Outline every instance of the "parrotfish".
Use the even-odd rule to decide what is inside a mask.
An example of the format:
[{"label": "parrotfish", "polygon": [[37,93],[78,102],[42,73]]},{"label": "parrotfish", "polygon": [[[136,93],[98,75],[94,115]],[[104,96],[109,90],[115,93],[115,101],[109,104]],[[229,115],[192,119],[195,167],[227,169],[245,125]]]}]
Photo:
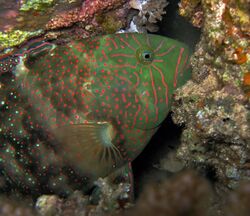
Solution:
[{"label": "parrotfish", "polygon": [[181,86],[190,78],[189,53],[188,48],[185,44],[169,38],[150,34],[126,33],[94,37],[73,41],[63,44],[43,41],[33,43],[8,58],[2,58],[0,65],[0,79],[1,83],[0,94],[2,99],[1,110],[1,136],[0,163],[1,173],[12,188],[21,188],[25,191],[41,192],[48,191],[58,193],[69,190],[71,184],[74,189],[79,187],[84,191],[90,188],[98,177],[104,177],[119,171],[124,175],[132,178],[131,169],[131,163],[144,148],[166,117],[170,109],[174,91]]}]

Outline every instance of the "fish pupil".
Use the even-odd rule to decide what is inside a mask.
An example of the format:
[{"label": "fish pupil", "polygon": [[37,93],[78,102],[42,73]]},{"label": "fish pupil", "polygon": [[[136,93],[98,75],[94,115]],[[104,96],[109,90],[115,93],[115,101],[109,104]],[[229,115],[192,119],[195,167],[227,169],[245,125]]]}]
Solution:
[{"label": "fish pupil", "polygon": [[143,52],[142,56],[145,61],[151,61],[152,59],[152,55],[150,51],[147,51]]}]

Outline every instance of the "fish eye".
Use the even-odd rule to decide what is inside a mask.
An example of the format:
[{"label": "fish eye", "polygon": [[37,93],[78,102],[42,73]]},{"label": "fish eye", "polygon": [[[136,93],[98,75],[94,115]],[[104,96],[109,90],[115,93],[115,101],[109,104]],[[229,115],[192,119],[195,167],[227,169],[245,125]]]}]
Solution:
[{"label": "fish eye", "polygon": [[152,53],[149,51],[144,51],[142,54],[142,58],[146,61],[151,61],[152,59]]},{"label": "fish eye", "polygon": [[152,48],[146,47],[141,47],[141,48],[137,50],[137,55],[136,55],[138,60],[143,64],[149,64],[153,61],[154,57],[154,54],[152,50],[150,49]]}]

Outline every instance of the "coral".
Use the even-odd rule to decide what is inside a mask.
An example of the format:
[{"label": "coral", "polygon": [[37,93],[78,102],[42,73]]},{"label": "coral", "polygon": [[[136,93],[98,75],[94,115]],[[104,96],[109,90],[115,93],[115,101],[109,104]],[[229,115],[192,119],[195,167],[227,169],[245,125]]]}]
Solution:
[{"label": "coral", "polygon": [[62,199],[55,195],[42,195],[37,199],[35,207],[36,207],[37,212],[41,215],[54,215],[59,214],[62,203]]},{"label": "coral", "polygon": [[201,7],[201,0],[190,0],[192,1],[186,0],[182,0],[179,4],[179,14],[182,16],[187,18],[193,25],[194,26],[199,28],[202,26],[203,22],[203,14],[204,14]]},{"label": "coral", "polygon": [[[100,190],[99,200],[98,204],[95,208],[90,211],[93,215],[97,215],[102,213],[104,212],[108,213],[109,212],[113,212],[122,208],[128,208],[130,205],[128,201],[130,201],[130,197],[131,193],[130,188],[131,190],[131,185],[125,182],[121,182],[118,184],[113,183],[115,182],[111,182],[109,178],[99,178],[96,183],[97,187],[98,185],[98,190]],[[94,199],[93,197],[94,193],[90,199]]]},{"label": "coral", "polygon": [[130,186],[125,183],[116,184],[112,183],[107,178],[103,179],[101,178],[95,183],[98,187],[98,193],[94,193],[90,196],[84,195],[79,191],[74,191],[69,197],[62,199],[55,195],[43,195],[38,198],[35,205],[36,210],[39,214],[48,216],[51,215],[62,215],[64,216],[69,215],[73,216],[86,215],[109,215],[115,212],[121,212],[121,209],[127,208],[131,205],[127,202],[129,190]]},{"label": "coral", "polygon": [[137,215],[152,216],[150,215],[164,216],[169,215],[173,216],[190,215],[194,216],[207,215],[209,207],[211,203],[212,193],[210,186],[206,180],[198,175],[192,171],[185,171],[178,175],[157,185],[150,185],[143,191],[134,208],[127,212],[125,215]]},{"label": "coral", "polygon": [[66,13],[66,12],[77,8],[81,6],[81,0],[70,1],[66,0],[47,0],[43,1],[39,0],[34,0],[30,1],[23,1],[21,4],[20,8],[17,12],[16,20],[16,24],[13,27],[14,29],[30,31],[43,30],[44,32],[45,28],[45,25],[55,16],[61,13]]},{"label": "coral", "polygon": [[[168,4],[166,0],[157,1],[159,0],[110,0],[106,1],[98,0],[87,0],[82,2],[81,0],[47,0],[43,1],[39,0],[21,1],[18,4],[13,0],[8,3],[3,3],[3,8],[0,12],[0,52],[8,48],[12,48],[18,45],[23,44],[33,37],[41,37],[52,40],[57,39],[67,40],[93,36],[105,33],[113,33],[123,28],[126,28],[134,16],[133,22],[130,24],[136,27],[136,31],[143,32],[148,30],[152,32],[157,31],[158,28],[156,22],[162,19],[162,17],[165,13],[165,8]],[[132,12],[131,8],[138,10],[138,15]],[[9,53],[11,50],[4,51]]]},{"label": "coral", "polygon": [[131,0],[130,3],[131,7],[139,11],[138,15],[133,18],[133,23],[136,25],[137,31],[141,32],[142,31],[143,32],[147,31],[154,32],[158,31],[158,26],[155,24],[160,20],[162,20],[162,16],[166,13],[165,8],[168,4],[167,0]]},{"label": "coral", "polygon": [[169,215],[173,216],[192,215],[192,216],[199,215],[226,216],[231,216],[236,215],[245,216],[249,215],[250,189],[250,182],[241,182],[236,190],[225,193],[219,197],[214,192],[214,188],[208,183],[207,179],[199,175],[192,170],[185,170],[166,180],[160,183],[148,185],[141,194],[135,206],[118,214],[111,214],[114,215],[121,215],[125,216],[130,215],[142,215],[149,216],[154,215],[161,216]]},{"label": "coral", "polygon": [[73,193],[68,197],[64,199],[57,197],[59,196],[53,195],[43,195],[37,199],[35,206],[36,210],[39,214],[40,215],[50,216],[57,215],[68,216],[66,215],[75,216],[82,216],[89,215],[88,213],[89,209],[94,208],[94,206],[90,206],[89,203],[89,197],[87,196],[82,195],[82,193],[78,191],[76,191]]},{"label": "coral", "polygon": [[244,74],[243,81],[243,89],[245,93],[249,98],[250,96],[250,72],[248,72]]},{"label": "coral", "polygon": [[41,35],[44,31],[44,26],[46,22],[48,22],[53,11],[53,5],[57,2],[53,0],[47,0],[43,1],[37,0],[32,0],[30,1],[21,1],[17,3],[16,1],[12,2],[13,1],[4,2],[2,11],[0,13],[0,31],[1,29],[0,36],[0,43],[1,41],[0,50],[1,50],[19,45],[31,38],[35,36]]},{"label": "coral", "polygon": [[81,22],[85,23],[92,19],[95,16],[103,11],[112,9],[116,8],[126,1],[122,0],[116,0],[102,1],[98,0],[90,1],[92,0],[87,0],[83,2],[83,4],[81,8],[77,8],[66,13],[57,15],[48,22],[46,26],[47,29],[54,29],[64,27],[68,27],[77,22]]},{"label": "coral", "polygon": [[[18,45],[23,44],[33,37],[43,37],[47,39],[57,39],[59,38],[71,40],[70,39],[92,36],[103,33],[113,33],[123,27],[126,27],[128,21],[127,15],[130,8],[126,0],[111,0],[107,1],[95,0],[87,0],[82,2],[81,0],[64,0],[60,1],[56,0],[47,0],[43,1],[39,0],[32,0],[30,1],[21,1],[17,3],[16,1],[4,2],[2,11],[0,11],[0,43],[1,41],[0,50],[1,51],[8,48],[12,48]],[[11,50],[4,51],[9,53]]]},{"label": "coral", "polygon": [[125,187],[118,185],[114,186],[106,179],[99,179],[97,184],[101,187],[101,195],[99,201],[93,205],[91,196],[84,195],[79,191],[75,191],[68,197],[63,199],[55,195],[43,195],[38,198],[35,205],[35,210],[31,208],[32,204],[31,201],[25,200],[20,205],[20,201],[15,198],[0,198],[0,212],[4,215],[36,215],[53,216],[57,215],[66,216],[82,216],[105,215],[121,216],[136,215],[142,215],[149,216],[157,214],[157,216],[165,215],[178,216],[187,215],[198,216],[202,215],[225,216],[229,216],[238,215],[245,216],[249,215],[250,187],[249,182],[242,182],[236,190],[223,195],[222,200],[215,196],[213,189],[206,179],[195,172],[191,170],[187,170],[157,184],[152,184],[145,187],[139,198],[134,205],[127,203],[125,208],[120,202],[116,202],[118,197],[123,196]]},{"label": "coral", "polygon": [[226,200],[227,200],[225,205],[224,208],[224,215],[227,216],[232,216],[237,215],[244,216],[248,216],[250,211],[250,205],[249,207],[250,199],[250,183],[248,182],[244,182],[233,192],[230,193]]},{"label": "coral", "polygon": [[96,17],[96,20],[99,25],[103,28],[106,33],[113,33],[118,29],[122,28],[125,25],[122,23],[122,19],[117,19],[117,15],[112,12],[111,12],[104,15],[100,15]]},{"label": "coral", "polygon": [[100,199],[95,205],[91,204],[91,197],[83,196],[80,192],[76,191],[69,197],[65,199],[61,199],[54,195],[46,196],[41,196],[36,203],[36,208],[40,214],[45,215],[90,215],[125,215],[143,215],[148,216],[155,215],[156,211],[158,216],[165,215],[177,216],[186,215],[206,215],[212,211],[211,209],[213,194],[210,186],[206,180],[193,171],[185,171],[178,175],[157,185],[154,184],[147,186],[134,206],[128,202],[126,206],[122,205],[120,198],[124,196],[124,192],[127,193],[127,185],[113,185],[106,179],[99,179],[97,184],[100,186],[101,192]]},{"label": "coral", "polygon": [[204,1],[187,1],[183,0],[180,4],[180,13],[185,16],[191,19],[197,9],[202,10],[203,16],[201,41],[197,44],[195,52],[191,59],[191,63],[193,70],[193,80],[188,82],[182,89],[177,91],[173,109],[174,113],[173,118],[176,123],[181,124],[185,123],[185,129],[182,136],[182,143],[177,151],[177,157],[189,166],[196,167],[201,171],[206,173],[215,184],[217,191],[222,191],[236,187],[241,179],[250,179],[249,170],[250,130],[249,118],[250,114],[249,95],[249,68],[250,64],[249,51],[250,16],[248,12],[249,7],[243,7],[249,3],[249,0],[237,1],[226,1],[220,0],[212,1],[208,0]]}]

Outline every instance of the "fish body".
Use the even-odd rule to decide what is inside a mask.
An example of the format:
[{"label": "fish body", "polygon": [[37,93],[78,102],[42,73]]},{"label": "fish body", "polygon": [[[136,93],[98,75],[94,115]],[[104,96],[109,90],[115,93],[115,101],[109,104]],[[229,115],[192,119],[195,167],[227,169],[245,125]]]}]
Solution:
[{"label": "fish body", "polygon": [[[69,176],[78,176],[83,187],[87,187],[99,177],[104,177],[132,161],[143,149],[167,115],[170,109],[173,94],[176,88],[184,84],[190,76],[188,49],[185,45],[169,38],[155,35],[131,33],[102,36],[73,41],[63,45],[46,42],[36,43],[15,55],[13,68],[8,66],[11,70],[17,96],[21,101],[12,103],[11,107],[19,113],[18,118],[13,119],[13,111],[9,113],[11,120],[1,122],[2,133],[10,138],[19,140],[19,144],[5,144],[0,155],[3,174],[8,177],[9,181],[17,183],[26,189],[33,188],[49,188],[52,192],[56,191],[46,179],[52,171],[52,176],[60,176],[65,184],[74,178]],[[7,157],[11,158],[13,164],[9,165],[7,161],[2,161]],[[8,157],[6,150],[10,151],[10,145],[13,151]],[[18,127],[14,133],[11,125]],[[15,135],[21,130],[22,134]],[[33,174],[36,169],[39,173]],[[6,76],[2,72],[2,77]],[[7,142],[5,138],[3,142]]]}]

